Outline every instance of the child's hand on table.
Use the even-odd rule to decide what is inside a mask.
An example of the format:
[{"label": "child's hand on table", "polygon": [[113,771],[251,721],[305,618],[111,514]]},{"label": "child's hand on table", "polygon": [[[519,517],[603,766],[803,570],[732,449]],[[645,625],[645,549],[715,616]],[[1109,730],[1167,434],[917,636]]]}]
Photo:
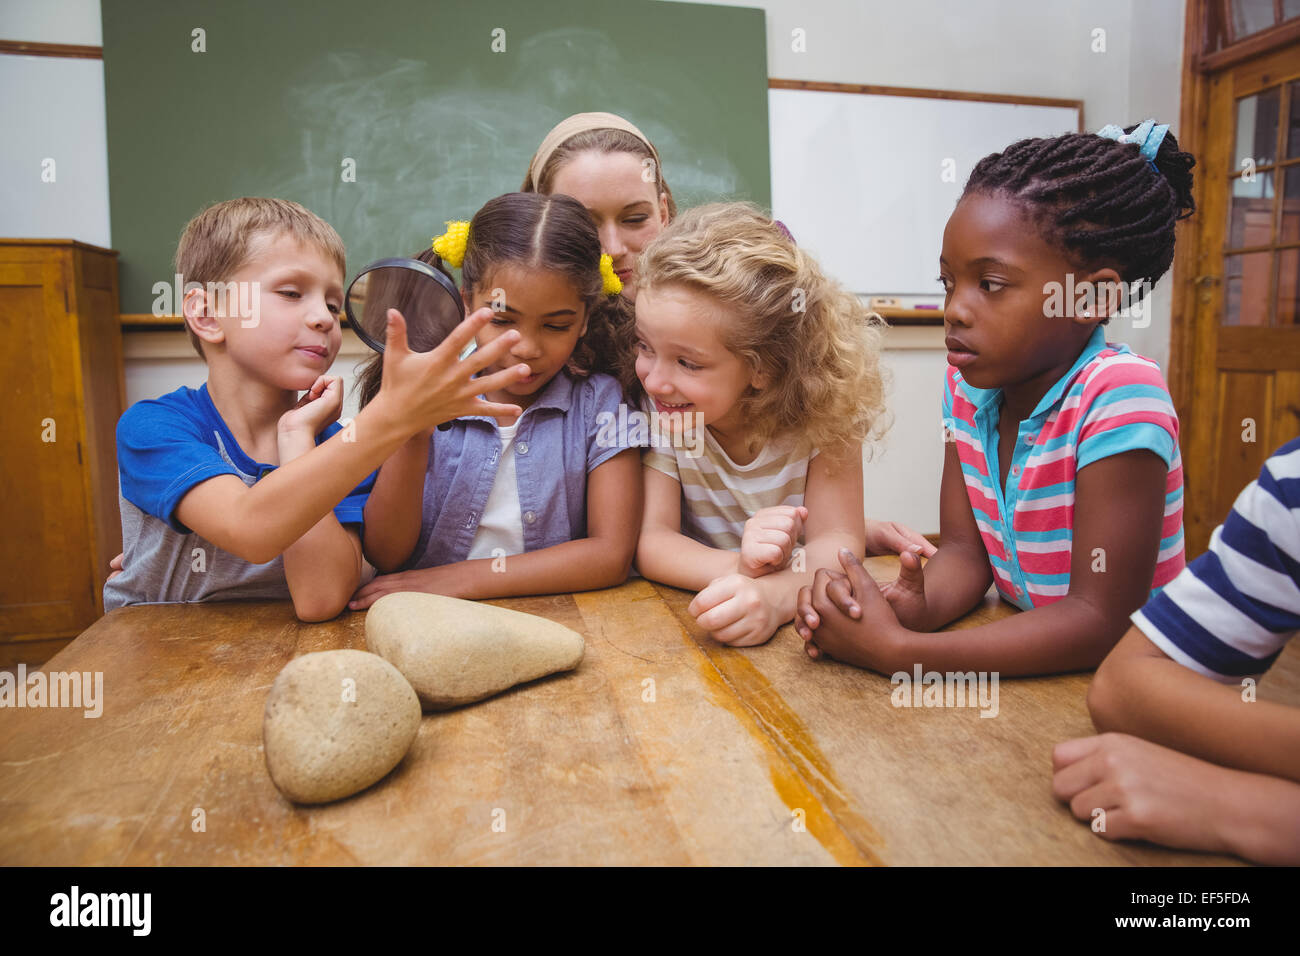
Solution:
[{"label": "child's hand on table", "polygon": [[1223,767],[1133,736],[1115,732],[1064,741],[1053,748],[1053,793],[1078,819],[1090,823],[1104,811],[1104,830],[1094,824],[1098,836],[1111,841],[1123,839],[1146,840],[1169,847],[1236,853],[1257,860],[1264,854],[1254,852],[1250,842],[1233,839],[1234,820],[1251,818],[1251,802],[1276,799],[1260,789],[1261,776]]},{"label": "child's hand on table", "polygon": [[[922,549],[916,545],[900,554],[900,572],[896,579],[880,586],[880,590],[893,610],[900,624],[912,630],[924,630],[924,623],[927,618],[927,608],[923,565],[920,557]],[[831,594],[833,600],[838,595],[838,591]]]},{"label": "child's hand on table", "polygon": [[436,567],[377,575],[354,594],[348,605],[349,610],[365,610],[385,594],[412,591],[430,593],[459,598],[469,598],[462,585],[461,577],[453,564]]},{"label": "child's hand on table", "polygon": [[876,583],[851,551],[842,548],[839,557],[844,573],[824,568],[816,571],[813,584],[800,589],[796,604],[795,629],[804,640],[807,653],[815,660],[826,656],[884,673],[892,673],[900,656],[902,642],[907,633]]},{"label": "child's hand on table", "polygon": [[873,555],[899,554],[910,551],[919,546],[921,555],[930,558],[938,549],[922,535],[906,526],[896,522],[881,521],[867,518],[865,524],[865,554]]},{"label": "child's hand on table", "polygon": [[769,595],[763,578],[754,578],[738,572],[716,578],[697,594],[688,607],[688,611],[696,618],[697,623],[719,642],[733,646],[751,646],[767,642],[783,622]]},{"label": "child's hand on table", "polygon": [[794,548],[802,532],[809,511],[803,506],[776,506],[758,510],[745,524],[739,556],[739,572],[750,577],[756,577],[783,569],[790,560]]}]

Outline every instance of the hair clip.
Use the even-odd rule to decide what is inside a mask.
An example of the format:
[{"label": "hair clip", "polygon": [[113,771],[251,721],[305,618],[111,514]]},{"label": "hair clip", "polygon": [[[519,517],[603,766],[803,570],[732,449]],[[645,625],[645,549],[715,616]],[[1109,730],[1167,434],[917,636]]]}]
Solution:
[{"label": "hair clip", "polygon": [[599,261],[599,267],[603,282],[602,292],[607,295],[619,295],[623,289],[623,283],[613,269],[611,256],[607,254],[602,254]]},{"label": "hair clip", "polygon": [[1147,119],[1130,133],[1125,133],[1121,127],[1113,124],[1108,124],[1098,131],[1097,135],[1123,143],[1138,145],[1142,156],[1146,159],[1154,171],[1160,172],[1154,161],[1160,144],[1169,129],[1168,124],[1156,126],[1154,119]]},{"label": "hair clip", "polygon": [[453,267],[459,268],[463,262],[467,245],[470,223],[466,221],[447,221],[447,231],[442,235],[432,239],[432,250],[445,262]]}]

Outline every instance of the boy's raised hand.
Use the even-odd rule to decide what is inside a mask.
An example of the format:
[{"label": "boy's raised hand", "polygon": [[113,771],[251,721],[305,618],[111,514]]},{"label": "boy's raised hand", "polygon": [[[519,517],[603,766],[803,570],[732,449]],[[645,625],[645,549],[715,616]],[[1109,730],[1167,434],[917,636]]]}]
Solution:
[{"label": "boy's raised hand", "polygon": [[528,365],[517,365],[477,378],[473,376],[506,356],[510,348],[518,339],[518,332],[510,330],[461,360],[460,355],[494,314],[490,308],[485,307],[474,312],[455,328],[438,347],[427,353],[413,352],[408,348],[405,319],[396,309],[389,309],[380,395],[386,398],[402,421],[417,432],[460,417],[475,415],[514,419],[523,413],[518,405],[486,402],[478,395],[501,389],[529,375]]},{"label": "boy's raised hand", "polygon": [[332,422],[336,421],[342,408],[343,386],[341,377],[320,375],[291,410],[280,417],[278,424],[280,434],[301,432],[313,438]]},{"label": "boy's raised hand", "polygon": [[783,569],[788,562],[802,532],[809,511],[803,506],[777,506],[761,509],[746,521],[743,534],[739,558],[739,572],[752,578]]}]

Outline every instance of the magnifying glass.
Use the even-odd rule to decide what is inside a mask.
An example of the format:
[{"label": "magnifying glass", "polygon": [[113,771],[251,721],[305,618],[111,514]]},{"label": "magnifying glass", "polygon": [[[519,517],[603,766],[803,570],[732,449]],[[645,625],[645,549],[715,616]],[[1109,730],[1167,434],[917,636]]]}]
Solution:
[{"label": "magnifying glass", "polygon": [[385,258],[369,264],[354,278],[347,291],[345,302],[346,315],[358,337],[373,350],[383,353],[385,347],[388,309],[397,309],[406,321],[408,346],[414,352],[431,352],[465,319],[465,307],[452,279],[436,268],[417,259],[401,258]]}]

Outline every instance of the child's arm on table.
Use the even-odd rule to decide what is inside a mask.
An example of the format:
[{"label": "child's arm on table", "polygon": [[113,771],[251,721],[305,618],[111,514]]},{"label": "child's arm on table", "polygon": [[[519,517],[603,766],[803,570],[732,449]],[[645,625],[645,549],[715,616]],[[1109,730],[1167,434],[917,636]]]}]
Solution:
[{"label": "child's arm on table", "polygon": [[363,531],[365,556],[380,574],[390,573],[409,559],[418,541],[422,520],[424,489],[432,430],[417,432],[383,463],[365,506]]},{"label": "child's arm on table", "polygon": [[[296,615],[303,621],[319,621],[331,619],[341,611],[360,580],[361,568],[359,536],[355,530],[344,529],[332,510],[283,552],[283,561],[286,580]],[[296,408],[281,418],[277,435],[279,462],[283,465],[307,454],[315,447],[315,436],[337,418],[342,406],[342,378],[322,375],[304,395]]]},{"label": "child's arm on table", "polygon": [[217,546],[252,563],[265,563],[284,553],[416,431],[462,415],[519,415],[518,407],[485,402],[477,397],[480,392],[502,388],[518,379],[526,366],[515,366],[482,378],[472,379],[473,374],[505,356],[517,333],[508,332],[460,362],[459,353],[492,315],[486,308],[468,317],[435,351],[414,354],[406,347],[405,324],[395,310],[391,309],[381,391],[354,419],[350,432],[357,440],[344,440],[348,432],[339,431],[325,442],[275,470],[249,488],[236,475],[221,475],[195,485],[177,504],[176,519]]},{"label": "child's arm on table", "polygon": [[1234,854],[1256,862],[1275,865],[1300,863],[1300,785],[1277,777],[1226,768],[1127,734],[1110,733],[1062,742],[1053,749],[1053,792],[1081,821],[1092,822],[1097,808],[1105,811],[1105,828],[1098,833],[1107,840],[1142,839],[1173,847]]},{"label": "child's arm on table", "polygon": [[[885,585],[882,590],[903,625],[915,631],[934,631],[968,612],[982,599],[992,582],[992,573],[987,552],[970,504],[955,441],[945,445],[945,460],[941,486],[940,517],[941,545],[924,567],[915,553],[905,551],[900,556],[900,574],[896,580]],[[826,566],[836,569],[838,561]]]},{"label": "child's arm on table", "polygon": [[[1163,519],[1167,465],[1158,455],[1143,449],[1106,457],[1081,468],[1077,474],[1069,594],[1055,603],[991,623],[956,631],[927,634],[905,627],[856,559],[841,557],[858,615],[842,611],[826,593],[834,574],[823,568],[804,597],[818,621],[809,645],[849,663],[890,674],[916,665],[939,671],[997,671],[1008,676],[1049,673],[1094,668],[1127,629],[1128,616],[1146,601],[1155,569]],[[927,608],[934,593],[928,583],[924,587]],[[1106,571],[1092,569],[1100,557]]]},{"label": "child's arm on table", "polygon": [[[941,545],[924,567],[918,554],[907,549],[900,554],[900,573],[896,579],[880,587],[900,623],[913,631],[932,631],[969,612],[988,590],[993,578],[988,556],[968,498],[955,443],[946,444],[940,506]],[[832,570],[826,588],[827,597],[856,620],[861,615],[845,574]],[[811,603],[811,585],[800,590],[794,625],[796,630],[805,641],[810,641],[821,621]],[[805,649],[815,659],[821,655],[815,643],[808,643]],[[837,554],[834,560],[820,567],[838,569],[840,565]]]},{"label": "child's arm on table", "polygon": [[901,554],[919,548],[919,553],[928,557],[935,553],[936,547],[922,534],[900,523],[867,518],[865,524],[865,549],[867,555]]},{"label": "child's arm on table", "polygon": [[1241,685],[1219,683],[1170,658],[1134,625],[1100,666],[1088,692],[1088,704],[1095,726],[1101,732],[1116,731],[1137,736],[1225,767],[1286,778],[1300,783],[1300,709],[1269,701],[1244,700]]},{"label": "child's arm on table", "polygon": [[739,553],[727,550],[712,548],[681,533],[681,485],[678,480],[649,466],[642,467],[644,486],[644,504],[639,537],[636,550],[636,565],[641,575],[648,579],[682,589],[697,591],[718,577],[739,572]]},{"label": "child's arm on table", "polygon": [[[588,536],[549,547],[500,559],[484,558],[376,577],[358,593],[350,606],[355,609],[365,609],[385,594],[400,591],[422,591],[466,599],[479,599],[583,591],[615,586],[626,580],[636,548],[641,509],[640,456],[637,449],[626,449],[594,468],[588,476],[587,493]],[[500,560],[505,569],[494,569]]]},{"label": "child's arm on table", "polygon": [[[736,571],[711,581],[695,598],[687,608],[717,641],[738,646],[749,646],[769,640],[778,628],[793,618],[799,589],[812,581],[812,570],[797,571],[789,567],[754,579]],[[806,507],[804,569],[814,569],[834,560],[841,548],[861,555],[864,541],[862,457],[856,453],[837,460],[824,452],[810,462],[805,493]]]}]

